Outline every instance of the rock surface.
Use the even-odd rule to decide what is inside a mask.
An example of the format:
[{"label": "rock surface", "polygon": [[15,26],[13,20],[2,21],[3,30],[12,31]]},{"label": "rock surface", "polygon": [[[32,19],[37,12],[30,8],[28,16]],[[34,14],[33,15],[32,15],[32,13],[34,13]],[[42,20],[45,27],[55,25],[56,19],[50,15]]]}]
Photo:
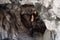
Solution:
[{"label": "rock surface", "polygon": [[[24,1],[25,0],[19,1],[21,4],[23,4],[29,1],[29,2],[31,1],[31,2],[33,2],[34,5],[36,6],[36,8],[38,8],[38,10],[40,11],[40,15],[43,21],[45,22],[46,28],[49,30],[54,33],[52,33],[53,34],[53,40],[60,40],[60,29],[59,29],[60,28],[60,0],[39,0],[37,1],[37,0],[34,0],[34,1],[31,0],[26,0]],[[0,4],[4,4],[4,3],[11,3],[11,1],[8,0],[4,0],[4,1],[3,0],[0,0]],[[13,9],[12,10],[10,9],[12,13],[13,12],[13,13],[16,12],[16,10],[14,11]],[[37,3],[37,5],[42,5],[42,7],[41,6],[39,6],[39,9],[38,6],[35,5],[35,3]],[[9,20],[10,17],[7,17],[7,19],[8,21],[11,21]],[[17,6],[14,9],[16,9],[17,8],[18,10],[21,10],[19,8],[17,8]],[[19,22],[18,24],[20,23],[19,18],[18,18],[19,16],[17,18],[18,18],[18,22]],[[16,17],[17,15],[20,15],[15,13]],[[10,7],[8,6],[9,8],[11,8],[11,6]],[[6,34],[7,32],[4,31]],[[25,38],[24,36],[22,39]],[[41,7],[41,10],[40,10],[40,7]],[[50,32],[47,33],[50,34]],[[29,39],[32,40],[32,38]],[[15,38],[15,36],[13,38]],[[26,40],[28,40],[28,38]],[[46,34],[45,34],[46,37]],[[28,36],[25,36],[28,37]],[[4,37],[1,37],[4,38]],[[25,2],[23,3],[23,2]],[[20,12],[18,11],[18,12]],[[47,40],[49,40],[47,39]],[[52,40],[50,39],[50,40]],[[15,3],[16,3],[16,2]],[[15,6],[15,5],[14,5]],[[3,17],[3,16],[2,16]],[[8,29],[7,30],[8,30]],[[25,35],[25,34],[24,35]],[[3,35],[2,35],[3,36]],[[4,35],[5,36],[5,35]],[[7,37],[7,36],[6,37]],[[34,40],[34,39],[33,39]]]},{"label": "rock surface", "polygon": [[0,0],[0,4],[11,3],[9,0]]},{"label": "rock surface", "polygon": [[[4,4],[0,4],[0,16],[1,14],[0,19],[0,26],[1,30],[0,28],[1,32],[0,30],[1,34],[1,38],[0,36],[1,40],[9,40],[7,39],[12,40],[42,40],[44,32],[45,32],[46,28],[46,27],[43,21],[40,17],[40,15],[38,15],[39,13],[33,4],[32,5],[30,4],[25,4],[25,7],[24,5],[20,5],[20,4],[16,2],[13,2],[10,4],[11,3],[7,4],[9,3]],[[32,22],[31,23],[32,15],[34,16],[34,21]]]}]

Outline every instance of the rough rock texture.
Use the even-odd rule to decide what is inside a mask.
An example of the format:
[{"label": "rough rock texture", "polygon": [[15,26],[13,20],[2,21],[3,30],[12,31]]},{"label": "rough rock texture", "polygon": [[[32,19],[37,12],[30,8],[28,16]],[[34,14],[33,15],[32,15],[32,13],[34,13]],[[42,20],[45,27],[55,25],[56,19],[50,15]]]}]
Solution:
[{"label": "rough rock texture", "polygon": [[[26,0],[24,1],[24,0],[19,1],[21,4],[24,4],[24,3],[31,3],[34,4],[35,8],[37,8],[40,14],[40,16],[41,18],[44,22],[45,23],[47,29],[51,31],[47,33],[50,34],[50,36],[52,37],[52,40],[60,40],[60,29],[59,29],[60,28],[60,0],[39,0],[37,1],[37,0],[32,1],[32,0]],[[15,13],[15,15],[17,16],[17,15],[20,15],[16,12],[16,10],[13,10],[17,8],[18,10],[17,11],[19,12],[18,10],[21,10],[18,8],[17,7],[14,8],[13,6],[13,9],[11,7],[10,5],[6,7],[9,7],[9,10],[11,10],[11,13],[13,13],[12,16]],[[6,13],[5,16],[7,15],[6,19],[5,18],[4,25],[3,26],[5,25],[5,23],[9,24],[9,23],[5,22],[6,21],[6,19],[9,21],[10,21],[10,18],[11,18],[8,13],[8,15]],[[17,18],[18,24],[20,24],[20,21],[19,21],[20,20],[18,17],[20,17],[20,16],[16,17]],[[3,4],[4,2],[6,3],[5,1],[4,2],[2,2],[2,0],[0,1],[0,4]],[[3,18],[3,16],[1,16],[1,21],[0,22],[2,23],[2,18]],[[7,32],[5,32],[5,30],[2,31],[7,34]],[[12,3],[9,0],[8,3]],[[45,36],[48,37],[45,32]],[[15,4],[18,3],[18,1],[17,2],[15,2]],[[21,27],[22,29],[24,29],[24,27]],[[2,26],[2,24],[0,24],[0,26]],[[15,38],[14,34],[13,35],[14,37],[13,38]],[[32,38],[29,39],[32,40]],[[22,39],[25,38],[23,37]],[[14,25],[14,23],[12,23]],[[28,38],[26,40],[28,40]],[[3,15],[3,14],[0,14]],[[0,28],[3,29],[3,28]],[[28,37],[28,36],[25,36]],[[1,37],[4,38],[4,37]],[[51,34],[50,33],[51,32]],[[6,36],[6,37],[8,37]],[[1,2],[2,2],[2,3]],[[15,6],[15,5],[14,5]],[[5,6],[4,6],[5,7]],[[11,9],[12,9],[12,10]],[[16,13],[17,13],[17,14]],[[13,22],[13,21],[12,21]],[[9,26],[9,25],[8,25]],[[18,26],[18,25],[17,26]],[[7,26],[6,26],[7,27]],[[5,29],[5,28],[4,28]],[[8,29],[7,29],[8,30]],[[3,36],[3,35],[2,35]],[[5,35],[4,36],[5,36]],[[52,35],[52,36],[51,35]],[[44,37],[45,38],[45,37]],[[34,40],[34,39],[33,39]],[[46,40],[46,39],[45,39]],[[48,39],[47,39],[48,40]],[[51,39],[50,40],[51,40]]]},{"label": "rough rock texture", "polygon": [[8,3],[12,3],[8,0],[0,0],[0,4]]},{"label": "rough rock texture", "polygon": [[[60,26],[60,0],[52,0],[54,1],[49,0],[51,1],[47,2],[48,3],[45,5],[45,9],[44,6],[41,13],[42,17],[42,18],[44,21],[48,30],[53,31],[54,37],[54,39],[52,40],[60,40],[60,28],[59,30]],[[48,8],[51,6],[51,8],[49,10]],[[47,4],[48,4],[48,6],[46,6]],[[48,0],[46,0],[46,1],[47,1]],[[43,14],[42,15],[42,13],[43,13]]]},{"label": "rough rock texture", "polygon": [[[21,5],[20,3],[16,2],[11,2],[13,3],[10,3],[6,4],[8,3],[4,4],[0,4],[0,39],[3,40],[42,40],[43,39],[43,35],[46,29],[46,27],[42,19],[41,19],[38,11],[34,5],[30,4]],[[33,22],[31,22],[32,16],[33,14],[34,17]]]}]

